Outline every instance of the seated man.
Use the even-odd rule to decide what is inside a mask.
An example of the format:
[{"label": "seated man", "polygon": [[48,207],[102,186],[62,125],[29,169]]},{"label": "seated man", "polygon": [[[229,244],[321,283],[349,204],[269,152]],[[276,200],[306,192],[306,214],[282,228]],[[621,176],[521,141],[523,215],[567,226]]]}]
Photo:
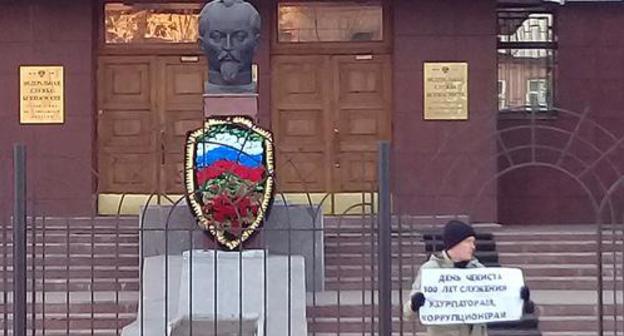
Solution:
[{"label": "seated man", "polygon": [[[476,234],[472,227],[458,220],[452,220],[444,226],[443,234],[444,250],[438,254],[432,254],[429,260],[420,267],[417,277],[413,283],[409,301],[405,303],[404,313],[407,317],[411,317],[417,313],[426,300],[420,288],[421,282],[421,275],[422,269],[431,268],[472,268],[485,267],[474,256],[476,248]],[[487,328],[485,324],[453,324],[451,325],[435,325],[427,326],[427,336],[487,336]],[[525,313],[533,313],[533,305],[529,300],[529,291],[527,287],[523,287],[520,294],[525,303],[524,308]]]}]

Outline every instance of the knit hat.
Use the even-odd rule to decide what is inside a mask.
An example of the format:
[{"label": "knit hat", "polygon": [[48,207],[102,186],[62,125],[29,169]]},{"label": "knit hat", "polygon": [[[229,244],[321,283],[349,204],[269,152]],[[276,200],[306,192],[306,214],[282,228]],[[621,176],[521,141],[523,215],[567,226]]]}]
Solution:
[{"label": "knit hat", "polygon": [[443,233],[443,239],[446,250],[450,249],[461,242],[465,239],[472,236],[476,237],[476,234],[473,228],[465,223],[457,220],[451,220],[445,225]]}]

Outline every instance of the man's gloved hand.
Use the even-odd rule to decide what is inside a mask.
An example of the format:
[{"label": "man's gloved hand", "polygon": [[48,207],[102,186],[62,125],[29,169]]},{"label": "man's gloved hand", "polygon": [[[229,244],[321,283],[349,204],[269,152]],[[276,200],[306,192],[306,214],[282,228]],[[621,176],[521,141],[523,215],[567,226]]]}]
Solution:
[{"label": "man's gloved hand", "polygon": [[525,301],[523,305],[523,313],[526,314],[533,314],[535,310],[535,306],[533,302],[529,300],[530,301]]},{"label": "man's gloved hand", "polygon": [[524,286],[520,288],[520,297],[521,297],[523,301],[529,301],[530,299],[530,291],[528,287],[526,286]]},{"label": "man's gloved hand", "polygon": [[414,312],[418,312],[419,308],[423,306],[425,302],[425,298],[423,294],[420,292],[416,292],[411,298],[411,310]]},{"label": "man's gloved hand", "polygon": [[528,287],[527,286],[523,286],[520,290],[520,296],[523,301],[524,301],[523,306],[523,312],[526,314],[530,314],[534,313],[535,309],[535,305],[534,304],[530,299],[530,291]]}]

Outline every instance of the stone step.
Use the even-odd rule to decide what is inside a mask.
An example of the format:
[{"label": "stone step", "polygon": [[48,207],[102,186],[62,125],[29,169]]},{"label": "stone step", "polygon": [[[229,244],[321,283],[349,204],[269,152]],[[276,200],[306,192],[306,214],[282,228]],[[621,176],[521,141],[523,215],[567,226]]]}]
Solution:
[{"label": "stone step", "polygon": [[[70,314],[105,314],[109,315],[124,314],[136,314],[137,312],[138,303],[134,301],[126,301],[120,300],[117,304],[113,301],[107,302],[89,302],[77,303],[73,302],[69,304],[63,303],[55,303],[45,302],[47,303],[38,302],[34,305],[35,313],[39,316],[46,317],[49,315],[54,314],[54,316]],[[12,314],[11,304],[4,304],[0,303],[0,314]],[[27,313],[32,314],[33,305],[29,303],[27,306]]]},{"label": "stone step", "polygon": [[[36,250],[38,259],[45,246],[46,260],[62,260],[46,266],[46,280],[57,278],[63,281],[67,275],[63,268],[69,264],[70,284],[70,291],[88,290],[107,291],[121,290],[116,287],[83,287],[97,283],[117,284],[127,280],[129,285],[125,290],[138,291],[138,229],[130,227],[115,231],[119,224],[106,223],[93,229],[72,226],[68,236],[61,220],[56,228],[46,231],[45,240],[41,231],[34,228]],[[596,234],[589,232],[568,234],[560,232],[545,233],[537,235],[532,232],[519,233],[496,232],[496,244],[479,243],[481,249],[496,247],[503,265],[523,268],[528,284],[533,289],[566,289],[570,288],[592,290],[596,289]],[[373,225],[363,226],[361,222],[351,220],[334,226],[326,224],[325,239],[327,289],[369,292],[376,279],[376,273],[372,273],[371,266],[377,263],[375,246],[377,237]],[[66,313],[67,305],[46,303],[46,318],[57,316],[64,324],[51,324],[46,335],[62,335],[67,325],[72,327],[69,333],[78,335],[86,330],[90,332],[91,324],[82,322],[83,316],[101,318],[94,334],[116,333],[120,320],[109,315],[132,317],[136,312],[136,303],[126,304],[124,309],[109,303],[107,307],[71,304],[69,320]],[[329,307],[308,307],[308,321],[316,320],[310,330],[317,335],[370,335],[373,328],[371,306],[359,307],[343,306],[337,309]],[[540,327],[544,335],[557,336],[593,336],[597,327],[595,305],[537,305],[540,316]],[[419,230],[414,227],[402,226],[399,231],[395,225],[392,239],[394,287],[409,287],[415,268],[427,258],[426,245],[422,240],[424,230]],[[118,247],[122,259],[133,260],[131,265],[116,275],[95,263],[101,258],[117,258],[116,253],[105,253]],[[621,243],[605,247],[605,275],[611,275],[614,269],[611,261],[621,266],[622,256]],[[399,310],[395,308],[395,329],[402,328],[411,334],[410,323],[400,323]],[[0,245],[0,269],[3,261],[2,257],[3,247],[10,251],[11,246],[10,239],[6,239],[10,243]],[[90,278],[90,265],[95,265],[94,282]],[[416,335],[422,335],[423,328],[416,328]],[[490,336],[503,335],[491,329]],[[80,261],[76,270],[73,257]],[[606,287],[614,283],[610,280],[606,280]],[[516,334],[525,336],[532,335],[527,332]],[[68,244],[70,249],[69,259],[66,254]],[[400,260],[403,264],[400,273],[398,268]],[[10,274],[10,268],[4,271],[5,276]],[[611,252],[614,248],[617,252],[615,258]],[[37,272],[42,272],[42,266],[37,266]],[[5,284],[0,277],[0,286]],[[64,287],[53,287],[62,291]]]},{"label": "stone step", "polygon": [[[497,243],[510,242],[540,242],[549,243],[563,241],[594,242],[598,241],[598,236],[596,233],[580,232],[582,233],[574,232],[550,232],[546,231],[542,232],[538,231],[534,232],[530,231],[522,231],[518,232],[498,232],[494,233],[494,238]],[[603,240],[611,236],[603,235]]]},{"label": "stone step", "polygon": [[[82,316],[94,314],[97,316],[111,316],[127,314],[136,314],[137,310],[137,302],[121,302],[117,304],[113,302],[79,303],[64,304],[54,303],[46,303],[45,306],[41,303],[37,303],[35,306],[38,317],[54,317],[70,315]],[[377,307],[369,305],[331,305],[327,306],[307,306],[307,315],[308,319],[323,318],[337,318],[338,316],[348,318],[359,318],[363,317],[377,316]],[[596,318],[596,306],[590,305],[537,305],[540,318],[547,318],[551,320],[556,320],[560,317],[568,318],[574,316],[585,318],[590,317]],[[614,313],[614,309],[613,305],[607,305],[604,313],[608,315]],[[398,318],[401,312],[398,306],[393,306],[393,317]],[[11,316],[10,309],[6,310],[6,306],[0,303],[0,315],[6,312]],[[32,314],[32,305],[28,305],[27,311]]]},{"label": "stone step", "polygon": [[[34,290],[39,291],[67,291],[71,292],[92,291],[96,292],[101,291],[139,291],[139,282],[138,278],[129,278],[127,279],[96,279],[92,281],[89,279],[69,279],[69,282],[62,279],[58,280],[46,280],[45,284],[38,281],[34,286]],[[7,282],[2,284],[5,291],[11,291],[13,288],[12,282]],[[32,282],[28,280],[26,286],[29,290],[33,290]]]},{"label": "stone step", "polygon": [[[569,264],[565,265],[502,265],[506,267],[521,268],[525,277],[539,276],[562,277],[589,276],[597,276],[598,269],[595,265],[587,264]],[[325,270],[325,275],[330,276],[355,274],[362,275],[370,275],[377,274],[377,265],[364,264],[358,265],[353,265],[337,264],[335,265],[326,265]],[[392,275],[400,275],[398,274],[413,276],[418,270],[419,265],[426,260],[422,259],[406,264],[401,265],[400,269],[398,263],[394,264],[392,268]],[[608,276],[613,275],[613,265],[603,265],[603,275]],[[617,271],[618,277],[622,272],[618,265]]]},{"label": "stone step", "polygon": [[[449,216],[445,215],[437,216],[411,216],[404,215],[398,216],[394,215],[392,218],[392,224],[393,228],[400,227],[398,226],[405,227],[417,228],[421,230],[430,230],[435,227],[440,228],[451,219],[458,219],[467,222],[470,220],[465,216]],[[364,223],[376,222],[376,215],[365,214],[363,215],[339,216],[324,216],[324,224],[327,226],[338,226],[336,225],[347,226],[351,225],[354,226],[362,225]]]},{"label": "stone step", "polygon": [[[75,266],[71,265],[71,267],[63,266],[52,266],[46,265],[46,267],[38,266],[36,268],[28,267],[27,272],[29,278],[32,278],[33,270],[37,280],[41,281],[44,279],[62,279],[69,278],[73,279],[80,278],[84,279],[92,277],[96,279],[134,278],[139,278],[139,270],[138,266],[90,266]],[[12,266],[6,268],[6,274],[12,274]],[[11,279],[13,276],[7,276],[7,279]]]},{"label": "stone step", "polygon": [[[481,253],[495,250],[500,253],[504,253],[509,254],[513,253],[517,254],[536,253],[557,253],[561,254],[585,252],[594,254],[598,251],[595,243],[589,244],[575,244],[572,242],[564,242],[560,245],[531,245],[515,242],[507,245],[482,244],[478,246],[478,253]],[[369,242],[361,243],[348,243],[350,244],[336,243],[330,244],[325,242],[325,251],[327,255],[338,254],[349,254],[372,255],[376,253],[378,248]],[[420,244],[416,244],[412,245],[403,243],[399,246],[398,242],[394,242],[390,249],[394,253],[400,253],[405,256],[427,252],[428,254],[432,250],[431,246],[424,246]],[[603,246],[602,250],[604,254],[614,254],[621,255],[623,248],[622,246]]]},{"label": "stone step", "polygon": [[[27,319],[27,324],[29,328],[34,328],[38,329],[66,331],[81,330],[100,330],[98,329],[111,330],[120,329],[129,324],[136,319],[136,316],[131,314],[120,314],[120,316],[105,316],[101,315],[96,318],[92,318],[90,314],[73,314],[68,317],[65,315],[60,314],[57,316],[52,316],[50,313],[45,319],[35,319],[33,324],[33,319]],[[8,325],[12,325],[12,317],[10,317],[6,320],[0,320],[0,330],[3,328],[2,321],[5,321]]]},{"label": "stone step", "polygon": [[[41,257],[45,254],[46,256],[50,255],[67,256],[67,254],[74,255],[79,255],[90,256],[91,254],[98,255],[138,255],[139,251],[139,243],[114,243],[71,242],[68,244],[64,242],[62,244],[46,242],[45,244],[39,243],[35,246],[31,245],[27,245],[27,257],[32,258],[32,252],[35,251],[37,257]],[[8,246],[12,251],[12,243]]]},{"label": "stone step", "polygon": [[[27,335],[42,336],[117,336],[121,335],[121,330],[95,330],[93,331],[89,329],[77,330],[75,329],[68,332],[65,330],[51,330],[47,329],[45,330],[34,330],[36,331],[27,330]],[[7,330],[6,336],[12,336],[13,332],[11,330]],[[5,334],[0,334],[0,335],[5,336]]]},{"label": "stone step", "polygon": [[[361,254],[368,255],[376,253],[377,247],[372,246],[369,242],[365,244],[357,243],[345,243],[341,242],[333,244],[326,243],[325,244],[325,251],[326,255],[339,254]],[[393,253],[411,254],[418,253],[422,253],[426,250],[424,244],[404,244],[400,246],[397,242],[395,245],[393,241],[392,250]]]},{"label": "stone step", "polygon": [[[597,331],[586,331],[582,332],[576,331],[561,331],[551,332],[545,331],[547,332],[542,332],[542,336],[599,336]],[[603,334],[603,336],[617,336],[622,333],[615,334],[615,332],[610,332],[608,331]]]},{"label": "stone step", "polygon": [[[343,253],[368,254],[376,252],[377,250],[376,242],[373,242],[369,239],[361,239],[361,241],[342,239],[325,240],[325,252],[329,254],[332,253]],[[415,253],[430,252],[431,250],[429,246],[422,243],[412,243],[408,241],[399,241],[395,239],[392,242],[391,248],[394,253],[399,253],[400,250],[403,253]],[[479,251],[493,251],[495,247],[492,243],[477,243],[477,244]]]},{"label": "stone step", "polygon": [[[571,289],[578,290],[595,290],[597,287],[597,278],[573,278],[569,279],[553,278],[544,277],[537,279],[529,278],[524,281],[531,289],[540,290],[567,290]],[[325,285],[327,290],[360,290],[364,291],[378,288],[376,279],[357,277],[331,277],[326,278]],[[398,278],[394,278],[392,282],[393,288],[409,288],[414,280],[404,279],[400,282]],[[608,289],[613,287],[614,283],[610,281],[604,281],[604,287]],[[621,286],[621,280],[615,283]]]},{"label": "stone step", "polygon": [[[477,257],[480,261],[485,262],[496,260],[502,265],[514,264],[519,265],[529,264],[533,265],[540,264],[596,264],[597,260],[596,253],[590,252],[541,253],[537,252],[517,253],[497,253],[486,252],[482,253],[477,253]],[[325,261],[327,265],[335,265],[339,264],[346,265],[357,265],[374,263],[377,259],[375,254],[371,255],[353,254],[342,253],[340,254],[328,254]],[[404,254],[392,253],[393,263],[401,262],[405,264],[411,263],[415,260],[422,260],[428,257],[428,253],[420,253]],[[621,253],[614,255],[610,253],[603,253],[602,260],[603,264],[620,264],[624,262],[624,258]]]},{"label": "stone step", "polygon": [[[489,336],[542,336],[542,334],[538,331],[514,330],[489,330],[488,333]],[[378,333],[376,331],[372,332],[369,330],[365,332],[346,332],[342,331],[338,334],[339,333],[313,332],[309,332],[307,336],[378,336]],[[392,336],[427,336],[424,329],[420,331],[410,331],[409,334],[403,331],[392,330]],[[605,336],[610,336],[612,335],[605,334]],[[586,335],[580,334],[584,336]]]},{"label": "stone step", "polygon": [[[51,323],[46,323],[46,331],[65,331],[69,324],[70,334],[93,327],[98,332],[105,332],[113,330],[121,324],[133,320],[136,307],[134,303],[128,305],[122,310],[115,311],[115,306],[109,302],[101,305],[93,305],[94,309],[98,314],[91,314],[89,305],[72,303],[70,306],[72,310],[69,317],[63,309],[67,305],[46,305],[46,320],[51,319]],[[311,333],[316,331],[327,332],[351,332],[360,333],[370,331],[371,323],[371,316],[375,316],[372,306],[340,306],[324,306],[308,307],[308,318]],[[594,306],[590,305],[557,305],[537,305],[540,312],[540,330],[554,334],[558,332],[567,332],[571,329],[559,330],[565,327],[571,327],[580,332],[592,332],[584,329],[596,327],[595,315],[592,315]],[[395,331],[402,327],[404,331],[411,331],[413,327],[411,322],[405,321],[401,324],[399,307],[395,306],[393,310]],[[500,333],[492,331],[491,335],[513,335],[508,333]],[[92,324],[88,322],[93,316],[97,321]],[[607,306],[607,312],[613,311],[613,306]],[[37,327],[43,326],[42,322],[36,322]],[[415,330],[423,330],[417,324]],[[522,333],[516,333],[515,335],[522,335]],[[37,315],[43,317],[42,313]]]},{"label": "stone step", "polygon": [[[40,234],[45,232],[50,233],[65,231],[76,232],[83,232],[87,233],[94,232],[138,232],[140,229],[138,221],[124,222],[117,222],[113,220],[106,222],[76,221],[75,220],[63,221],[58,220],[54,221],[46,220],[46,222],[37,222],[34,224],[28,220],[26,223],[26,232]],[[8,233],[13,232],[12,223],[8,222],[3,226]]]},{"label": "stone step", "polygon": [[[125,233],[115,234],[117,233],[99,234],[93,235],[89,233],[72,233],[68,235],[63,233],[55,234],[47,233],[46,235],[40,234],[33,238],[27,236],[27,246],[32,246],[33,241],[37,244],[42,244],[44,241],[46,245],[59,244],[63,246],[67,245],[67,242],[74,244],[78,243],[87,244],[95,243],[96,244],[113,244],[117,243],[121,244],[128,243],[134,244],[138,247],[139,237],[139,233]],[[0,236],[0,246],[5,246],[8,248],[12,247],[11,239],[1,240],[3,236]]]},{"label": "stone step", "polygon": [[[351,320],[345,319],[338,321],[325,320],[321,321],[318,320],[314,323],[309,325],[308,329],[310,333],[341,333],[358,333],[369,332],[376,329],[376,325],[369,321],[362,321],[356,318]],[[394,331],[400,330],[411,335],[412,332],[424,332],[425,328],[418,323],[407,321],[401,322],[395,320],[392,325]],[[515,330],[511,329],[501,330],[490,329],[488,332],[489,335],[501,335],[516,336],[539,335],[535,329],[521,329]],[[588,332],[595,331],[595,325],[588,324],[583,321],[568,325],[574,330],[582,332]],[[539,330],[552,332],[559,331],[568,331],[569,329],[560,330],[559,322],[548,325],[539,324]],[[566,321],[561,322],[565,325]]]},{"label": "stone step", "polygon": [[83,217],[66,217],[44,216],[29,216],[26,218],[26,222],[40,224],[44,223],[47,225],[65,225],[67,222],[71,225],[83,226],[87,224],[94,223],[97,225],[131,225],[136,225],[138,222],[138,215],[122,215],[120,216],[105,216]]},{"label": "stone step", "polygon": [[[26,237],[29,239],[41,239],[44,237],[75,236],[113,236],[138,235],[141,230],[137,227],[91,227],[87,226],[83,227],[60,227],[62,226],[52,227],[47,226],[44,228],[33,228],[27,227],[26,232]],[[1,240],[9,242],[12,241],[13,235],[11,230],[8,230],[6,235],[0,234]],[[147,232],[147,228],[143,231]]]},{"label": "stone step", "polygon": [[[548,292],[557,296],[557,300],[552,302],[546,302],[549,300],[545,293],[540,291],[534,291],[532,296],[537,296],[536,300],[537,315],[541,318],[547,318],[552,320],[556,320],[561,317],[565,319],[575,316],[586,318],[596,318],[598,310],[596,304],[581,304],[565,303],[567,295],[586,295],[587,293],[565,290],[561,291]],[[334,318],[338,316],[347,317],[376,316],[378,307],[370,304],[367,296],[363,299],[361,296],[356,298],[360,303],[355,303],[352,296],[350,299],[348,293],[341,293],[343,300],[342,305],[338,305],[336,300],[329,302],[320,299],[314,307],[310,301],[307,307],[307,316],[310,318],[315,317]],[[622,314],[622,310],[621,303],[615,304],[608,303],[604,305],[604,315]],[[398,318],[402,312],[399,305],[405,302],[399,302],[398,297],[393,297],[392,315]],[[407,289],[401,294],[407,298],[409,290]],[[368,302],[365,304],[360,304],[364,301]]]},{"label": "stone step", "polygon": [[[597,260],[597,256],[595,252],[575,252],[553,253],[526,252],[528,253],[499,253],[499,260],[501,264],[596,264]],[[611,253],[603,253],[603,257],[602,261],[606,264],[611,263],[615,260],[616,262],[620,263],[624,260],[621,253],[614,257]]]},{"label": "stone step", "polygon": [[[502,241],[504,242],[496,241],[496,250],[501,253],[546,252],[546,253],[551,252],[597,252],[597,245],[596,241],[559,241],[555,244],[536,241],[527,242],[525,241]],[[610,250],[614,249],[612,246]]]},{"label": "stone step", "polygon": [[[72,255],[48,254],[36,256],[33,260],[31,254],[27,254],[26,258],[27,260],[26,266],[29,268],[35,266],[65,266],[69,267],[82,266],[106,266],[115,265],[119,267],[139,266],[139,259],[138,254],[121,254],[117,255],[113,254],[97,255]],[[6,260],[12,260],[13,256],[12,254],[6,254]]]},{"label": "stone step", "polygon": [[[365,319],[363,322],[361,318],[357,318],[325,319],[316,319],[314,324],[309,324],[308,328],[309,332],[333,333],[344,332],[349,333],[370,332],[374,325],[370,319]],[[597,320],[590,318],[582,318],[576,317],[573,319],[566,319],[552,320],[539,318],[539,329],[542,333],[565,332],[571,332],[569,331],[590,333],[597,331],[598,325]],[[393,325],[393,330],[398,330],[402,329],[405,332],[410,333],[413,331],[424,331],[424,327],[417,323],[409,321],[400,321],[394,318]],[[606,331],[623,330],[624,325],[620,320],[615,327],[612,323],[605,323],[604,328]],[[498,334],[509,335],[502,332]]]},{"label": "stone step", "polygon": [[[443,236],[441,230],[431,231],[427,232],[427,231],[423,232],[423,240],[426,242],[443,242]],[[490,232],[478,231],[478,229],[475,233],[476,241],[493,241],[493,234]],[[404,232],[398,231],[399,234]]]},{"label": "stone step", "polygon": [[[73,317],[69,319],[63,318],[47,320],[45,322],[38,320],[34,325],[40,330],[34,335],[43,335],[43,328],[45,324],[45,335],[116,335],[115,327],[119,330],[132,321],[135,317],[111,317],[107,318],[99,317],[94,320],[90,317]],[[376,335],[376,324],[371,321],[361,321],[361,319],[349,320],[343,319],[339,321],[317,321],[308,325],[309,335],[344,335]],[[541,335],[556,336],[597,336],[597,324],[578,320],[574,322],[567,321],[547,322],[540,322],[540,329]],[[402,335],[406,334],[424,336],[424,328],[418,324],[406,321],[402,323],[395,321],[392,326],[394,331],[392,335]],[[497,330],[489,329],[488,334],[492,336],[534,336],[540,334],[530,330]],[[607,327],[605,336],[614,335],[611,328]],[[0,321],[0,331],[5,325]],[[5,322],[9,325],[13,321],[10,319]],[[566,330],[558,330],[562,328]]]}]

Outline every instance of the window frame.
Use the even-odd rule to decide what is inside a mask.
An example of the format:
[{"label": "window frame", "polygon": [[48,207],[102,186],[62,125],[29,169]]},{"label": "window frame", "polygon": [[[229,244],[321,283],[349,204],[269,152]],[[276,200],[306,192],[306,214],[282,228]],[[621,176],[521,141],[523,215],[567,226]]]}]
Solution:
[{"label": "window frame", "polygon": [[[147,54],[170,55],[176,55],[203,56],[203,53],[196,42],[182,43],[147,43],[143,44],[137,43],[135,44],[129,43],[109,44],[105,42],[105,14],[105,6],[110,3],[131,4],[139,4],[143,3],[156,4],[167,4],[172,2],[165,0],[135,0],[131,2],[120,0],[100,0],[95,10],[96,24],[94,29],[97,29],[97,46],[99,55],[143,55]],[[175,3],[186,4],[198,4],[200,11],[205,1],[199,0],[175,0]]]},{"label": "window frame", "polygon": [[508,82],[504,79],[498,79],[497,82],[498,108],[500,110],[505,108],[506,106],[506,82]]},{"label": "window frame", "polygon": [[[548,96],[547,92],[548,86],[548,78],[528,78],[526,81],[526,85],[525,104],[528,109],[535,110],[535,109],[540,110],[546,110],[550,108],[548,105]],[[531,83],[538,83],[538,85],[543,85],[546,91],[541,91],[539,90],[535,91],[531,89]],[[538,95],[538,105],[533,105],[530,99],[531,95]],[[540,104],[543,100],[544,104]]]},{"label": "window frame", "polygon": [[[500,34],[497,30],[497,80],[506,80],[500,77],[501,61],[502,55],[511,54],[510,50],[544,50],[548,54],[545,58],[547,59],[543,68],[545,71],[545,76],[526,76],[524,81],[520,81],[521,85],[526,85],[525,89],[524,105],[520,106],[505,106],[501,108],[499,103],[498,112],[499,115],[513,116],[515,114],[524,114],[528,112],[538,112],[541,118],[550,118],[556,115],[555,107],[556,105],[556,80],[557,51],[558,47],[556,26],[557,18],[556,8],[552,7],[545,8],[542,7],[538,8],[525,8],[521,10],[525,12],[527,16],[534,14],[542,14],[551,15],[551,24],[550,28],[551,41],[501,41]],[[529,93],[529,80],[542,80],[546,81],[546,89],[545,93],[546,105],[536,107],[530,105],[528,101]],[[498,17],[499,23],[501,19],[500,13],[505,11],[498,10]],[[507,53],[501,53],[501,50],[508,51]],[[507,102],[507,96],[503,99]]]},{"label": "window frame", "polygon": [[[300,0],[278,0],[273,3],[270,20],[271,28],[271,54],[278,54],[364,54],[386,54],[391,52],[392,48],[392,41],[391,8],[389,0],[375,0],[382,6],[382,26],[383,32],[381,41],[358,41],[354,42],[350,41],[316,42],[278,42],[278,14],[279,4],[284,2],[293,3],[305,3],[310,1]],[[315,0],[315,2],[337,2],[328,0]],[[345,2],[359,2],[356,0],[342,0]]]}]

